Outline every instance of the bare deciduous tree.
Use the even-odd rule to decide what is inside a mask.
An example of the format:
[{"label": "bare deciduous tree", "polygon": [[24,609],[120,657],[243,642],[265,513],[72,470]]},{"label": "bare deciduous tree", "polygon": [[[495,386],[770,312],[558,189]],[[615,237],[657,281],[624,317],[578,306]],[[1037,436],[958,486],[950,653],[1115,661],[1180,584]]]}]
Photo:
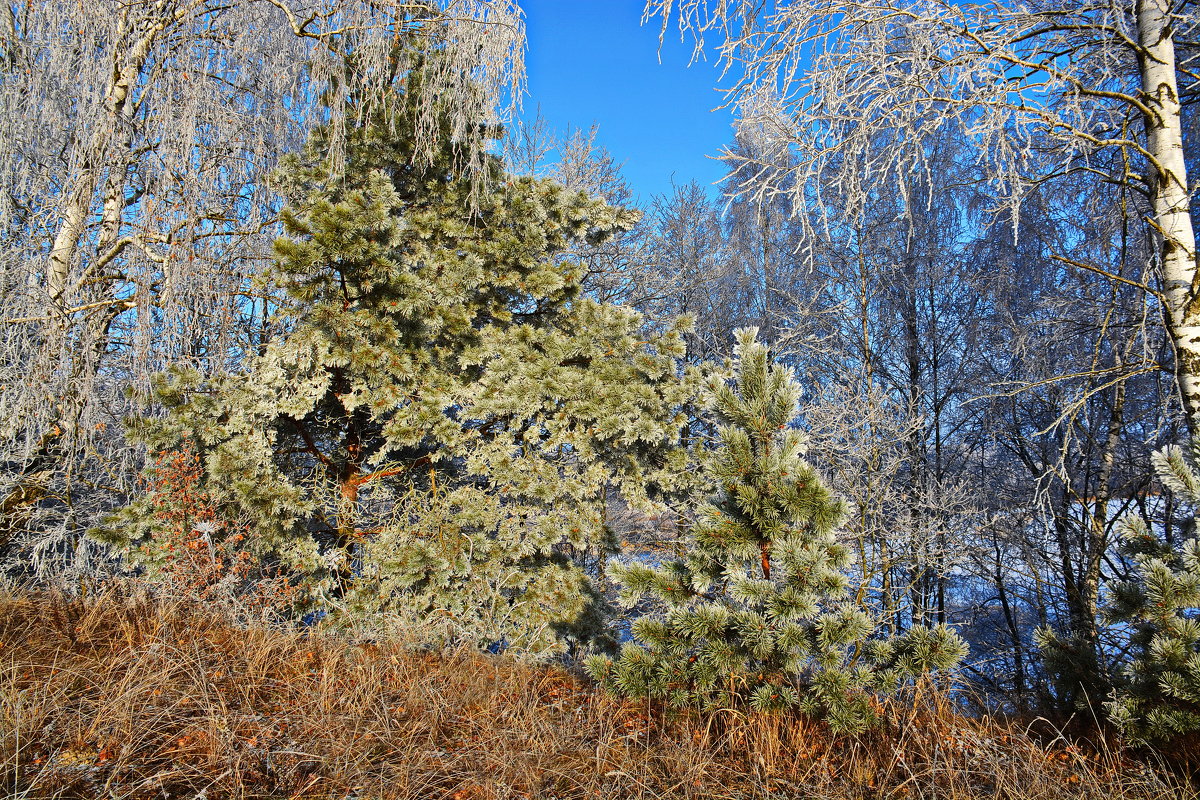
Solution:
[{"label": "bare deciduous tree", "polygon": [[[1146,221],[1155,236],[1161,289],[1140,286],[1161,302],[1166,326],[1175,350],[1175,374],[1190,427],[1200,427],[1200,290],[1186,170],[1180,83],[1190,87],[1196,80],[1194,48],[1187,50],[1200,27],[1200,13],[1186,0],[992,3],[937,0],[832,1],[812,0],[648,0],[644,17],[661,20],[664,36],[673,23],[700,48],[711,35],[733,77],[730,99],[741,116],[743,135],[757,137],[756,158],[742,159],[735,189],[746,194],[789,193],[810,229],[826,225],[819,196],[831,184],[849,198],[848,213],[862,214],[873,184],[924,172],[935,185],[940,180],[924,144],[947,125],[963,132],[974,145],[976,165],[993,190],[994,207],[1015,223],[1023,198],[1038,186],[1067,175],[1086,175],[1136,188],[1145,198]],[[896,132],[893,147],[877,148],[874,138],[884,131]],[[1058,253],[1079,268],[1104,272],[1103,266]]]}]

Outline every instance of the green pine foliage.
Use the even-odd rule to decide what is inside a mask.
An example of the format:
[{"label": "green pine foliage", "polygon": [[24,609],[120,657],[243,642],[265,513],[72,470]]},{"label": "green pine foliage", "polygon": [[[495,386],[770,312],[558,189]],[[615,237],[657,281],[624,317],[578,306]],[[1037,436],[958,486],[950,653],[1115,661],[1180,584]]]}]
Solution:
[{"label": "green pine foliage", "polygon": [[[450,641],[543,654],[600,634],[602,603],[582,563],[609,554],[613,538],[605,523],[605,502],[615,491],[634,504],[676,490],[691,480],[681,439],[704,379],[699,369],[682,368],[684,322],[649,333],[637,312],[580,296],[585,265],[560,255],[579,242],[598,242],[635,223],[632,213],[545,180],[508,175],[495,159],[481,180],[457,172],[453,140],[444,130],[442,156],[432,167],[414,167],[413,110],[399,76],[393,96],[335,153],[326,129],[317,129],[303,152],[285,162],[279,180],[289,202],[269,281],[289,298],[277,314],[276,329],[287,330],[235,373],[207,378],[175,368],[157,379],[155,395],[167,416],[135,420],[132,431],[153,451],[170,451],[193,441],[204,459],[206,488],[251,529],[257,552],[305,590],[308,605],[360,623],[402,625],[434,644]],[[114,515],[97,535],[137,558],[155,527],[145,498]]]},{"label": "green pine foliage", "polygon": [[790,370],[774,364],[753,329],[739,331],[734,385],[714,381],[710,397],[719,420],[718,443],[707,469],[719,491],[699,512],[683,559],[659,565],[635,562],[611,567],[611,574],[622,584],[621,599],[629,607],[646,597],[660,602],[665,613],[640,617],[632,624],[637,643],[626,644],[616,661],[599,655],[586,662],[592,675],[620,694],[659,699],[672,705],[723,708],[744,706],[763,711],[794,709],[825,717],[838,730],[858,730],[872,718],[872,691],[890,688],[934,670],[952,668],[965,654],[965,644],[949,628],[917,629],[902,637],[869,642],[876,625],[872,615],[850,601],[847,572],[852,554],[836,537],[847,510],[804,457],[804,435],[791,426],[801,391]]},{"label": "green pine foliage", "polygon": [[[1193,535],[1174,547],[1156,537],[1142,518],[1132,518],[1125,524],[1123,552],[1136,563],[1136,577],[1113,587],[1107,612],[1111,621],[1126,626],[1133,658],[1122,668],[1121,682],[1113,700],[1108,705],[1111,718],[1133,741],[1167,740],[1177,735],[1200,730],[1200,541]],[[1192,438],[1189,455],[1181,448],[1173,445],[1154,455],[1152,460],[1159,480],[1187,505],[1200,506],[1200,439]]]}]

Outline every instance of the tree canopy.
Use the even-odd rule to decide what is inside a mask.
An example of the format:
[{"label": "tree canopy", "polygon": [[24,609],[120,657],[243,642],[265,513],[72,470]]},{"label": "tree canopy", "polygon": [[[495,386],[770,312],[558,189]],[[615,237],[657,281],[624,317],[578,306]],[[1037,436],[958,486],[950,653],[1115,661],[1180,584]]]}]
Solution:
[{"label": "tree canopy", "polygon": [[[686,485],[686,451],[680,446],[701,372],[682,366],[682,322],[648,333],[637,312],[580,297],[583,267],[559,257],[575,242],[598,242],[632,223],[631,213],[545,180],[507,175],[493,158],[483,188],[454,159],[453,129],[447,123],[440,153],[429,165],[415,159],[418,93],[409,75],[362,127],[347,134],[342,157],[334,159],[329,127],[319,127],[302,153],[287,159],[278,179],[290,201],[269,279],[287,294],[276,325],[282,332],[239,370],[206,378],[193,369],[175,368],[157,380],[156,397],[170,413],[136,422],[137,436],[156,452],[194,442],[205,466],[205,482],[236,518],[248,520],[260,558],[277,562],[309,591],[311,604],[322,609],[448,619],[449,636],[537,651],[555,648],[569,631],[581,637],[598,633],[597,599],[580,560],[610,547],[605,501],[616,492],[634,504]],[[155,534],[145,499],[110,520],[106,539],[130,545]]]}]

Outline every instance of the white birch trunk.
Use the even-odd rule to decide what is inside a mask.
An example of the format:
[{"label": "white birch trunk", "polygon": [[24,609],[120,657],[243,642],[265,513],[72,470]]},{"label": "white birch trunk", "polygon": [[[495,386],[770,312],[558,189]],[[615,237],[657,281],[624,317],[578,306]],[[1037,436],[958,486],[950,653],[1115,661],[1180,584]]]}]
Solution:
[{"label": "white birch trunk", "polygon": [[[68,291],[69,275],[90,211],[101,173],[107,168],[108,176],[103,204],[100,253],[115,242],[119,233],[122,196],[132,143],[132,116],[130,109],[134,93],[157,37],[198,4],[192,2],[159,17],[141,21],[145,28],[124,53],[120,53],[112,71],[112,80],[105,92],[106,124],[99,127],[89,146],[85,169],[79,174],[66,206],[50,252],[50,266],[47,277],[47,288],[52,310],[61,304]],[[122,12],[121,37],[130,32],[129,11]]]},{"label": "white birch trunk", "polygon": [[1146,117],[1147,148],[1155,163],[1152,189],[1153,221],[1160,237],[1166,308],[1166,325],[1176,351],[1176,375],[1189,428],[1195,433],[1200,429],[1200,305],[1198,301],[1196,247],[1188,193],[1173,33],[1169,14],[1170,0],[1138,0],[1137,19],[1139,42],[1144,51],[1140,64],[1143,101],[1154,114]]}]

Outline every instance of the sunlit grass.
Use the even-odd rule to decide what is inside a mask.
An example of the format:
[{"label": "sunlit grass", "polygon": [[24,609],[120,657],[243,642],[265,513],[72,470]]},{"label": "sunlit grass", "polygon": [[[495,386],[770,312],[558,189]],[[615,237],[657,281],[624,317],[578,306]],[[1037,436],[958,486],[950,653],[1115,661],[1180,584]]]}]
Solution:
[{"label": "sunlit grass", "polygon": [[559,668],[526,666],[504,658],[467,653],[427,653],[397,643],[355,642],[329,634],[245,628],[201,610],[112,593],[84,602],[43,594],[0,597],[0,795],[35,798],[447,798],[826,798],[1182,798],[1194,796],[1156,770],[1111,747],[1091,748],[1033,737],[1020,724],[961,716],[936,694],[882,708],[887,723],[860,737],[832,737],[822,725],[798,717],[739,714],[673,715],[606,696]]}]

